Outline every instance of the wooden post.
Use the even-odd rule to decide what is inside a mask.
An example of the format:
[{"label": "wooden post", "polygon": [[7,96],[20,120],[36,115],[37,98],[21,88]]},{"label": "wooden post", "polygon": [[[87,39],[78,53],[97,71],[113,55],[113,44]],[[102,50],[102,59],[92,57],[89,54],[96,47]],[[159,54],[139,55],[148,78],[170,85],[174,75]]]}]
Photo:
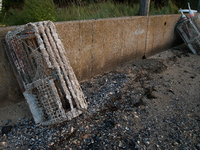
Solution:
[{"label": "wooden post", "polygon": [[197,11],[200,12],[200,0],[199,0],[198,7]]},{"label": "wooden post", "polygon": [[139,15],[144,16],[148,16],[149,12],[150,2],[150,0],[140,0],[140,8]]},{"label": "wooden post", "polygon": [[1,15],[2,7],[2,0],[0,0],[0,13]]}]

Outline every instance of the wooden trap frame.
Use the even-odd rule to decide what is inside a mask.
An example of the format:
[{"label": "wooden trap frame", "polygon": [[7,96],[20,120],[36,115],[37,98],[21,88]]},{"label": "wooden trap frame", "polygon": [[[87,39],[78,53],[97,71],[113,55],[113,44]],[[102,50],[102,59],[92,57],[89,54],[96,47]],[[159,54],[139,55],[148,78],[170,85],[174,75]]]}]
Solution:
[{"label": "wooden trap frame", "polygon": [[188,46],[193,53],[196,54],[200,54],[200,15],[197,15],[191,18],[188,18],[185,20],[178,23],[176,28],[179,34],[184,41]]},{"label": "wooden trap frame", "polygon": [[12,66],[17,79],[21,89],[31,111],[36,124],[48,125],[52,124],[59,123],[66,120],[70,120],[83,112],[83,110],[87,109],[87,104],[84,95],[76,77],[70,64],[66,56],[65,50],[61,40],[58,35],[54,24],[50,21],[46,21],[42,22],[30,23],[24,25],[17,28],[13,31],[8,33],[5,38],[2,42],[6,51],[7,55]]}]

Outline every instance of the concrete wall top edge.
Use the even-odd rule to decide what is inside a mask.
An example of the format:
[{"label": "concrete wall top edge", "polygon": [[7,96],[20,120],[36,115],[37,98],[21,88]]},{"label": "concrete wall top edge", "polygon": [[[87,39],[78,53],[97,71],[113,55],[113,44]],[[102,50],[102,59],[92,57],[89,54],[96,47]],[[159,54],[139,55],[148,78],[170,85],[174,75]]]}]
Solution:
[{"label": "concrete wall top edge", "polygon": [[159,17],[164,16],[162,17],[170,16],[174,16],[172,17],[176,16],[180,16],[181,18],[181,14],[168,14],[164,15],[151,15],[147,17]]},{"label": "concrete wall top edge", "polygon": [[119,17],[105,18],[98,18],[94,19],[82,20],[66,21],[54,22],[55,24],[66,23],[81,22],[88,22],[102,20],[113,20],[126,19],[131,18],[129,19],[136,18],[143,18],[148,16],[125,16],[123,17]]},{"label": "concrete wall top edge", "polygon": [[[169,14],[167,15],[158,15],[144,16],[129,16],[119,17],[105,18],[90,19],[86,20],[78,20],[66,21],[54,22],[54,24],[70,23],[79,22],[89,22],[101,20],[115,20],[126,19],[131,18],[129,19],[136,18],[142,18],[147,17],[151,18],[153,17],[157,17],[164,16],[162,17],[167,16],[180,16],[180,14]],[[0,27],[0,29],[8,28],[10,27],[15,28],[21,25],[15,25],[17,26],[12,26]],[[198,13],[197,13],[195,14],[200,14]]]},{"label": "concrete wall top edge", "polygon": [[105,20],[103,21],[108,20],[116,20],[127,19],[131,18],[129,19],[135,18],[139,19],[140,18],[144,18],[149,17],[149,18],[153,17],[157,17],[164,16],[162,17],[169,16],[180,16],[180,14],[171,14],[167,15],[159,15],[145,16],[129,16],[119,17],[105,18],[90,19],[86,20],[81,20],[67,21],[53,22],[56,24],[68,23],[81,22],[92,22],[94,21]]}]

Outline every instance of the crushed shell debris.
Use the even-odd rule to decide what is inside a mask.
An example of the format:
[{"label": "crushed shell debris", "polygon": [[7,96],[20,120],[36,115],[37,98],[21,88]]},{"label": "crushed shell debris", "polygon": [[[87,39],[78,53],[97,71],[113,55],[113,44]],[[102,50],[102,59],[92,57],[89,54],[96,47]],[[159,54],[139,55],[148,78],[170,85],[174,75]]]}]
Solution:
[{"label": "crushed shell debris", "polygon": [[[133,61],[117,68],[114,70],[81,83],[82,88],[88,103],[88,110],[79,116],[70,121],[66,121],[57,125],[43,126],[36,126],[33,120],[22,119],[10,129],[10,132],[4,135],[0,135],[0,147],[4,142],[4,149],[193,149],[200,150],[200,106],[200,70],[199,57],[185,51],[184,53],[176,50],[168,50],[149,59]],[[194,78],[189,77],[194,76]]]}]

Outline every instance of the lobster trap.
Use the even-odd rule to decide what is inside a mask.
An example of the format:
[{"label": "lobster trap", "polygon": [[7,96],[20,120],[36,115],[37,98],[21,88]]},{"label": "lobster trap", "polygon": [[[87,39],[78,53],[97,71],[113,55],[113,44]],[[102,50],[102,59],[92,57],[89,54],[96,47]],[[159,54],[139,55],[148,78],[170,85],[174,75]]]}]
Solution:
[{"label": "lobster trap", "polygon": [[177,26],[177,30],[179,34],[184,41],[188,46],[193,53],[196,54],[200,54],[200,15],[195,15],[197,16],[192,17],[178,23]]},{"label": "lobster trap", "polygon": [[66,120],[70,120],[75,117],[81,114],[83,110],[87,109],[87,104],[84,95],[80,86],[66,56],[65,50],[63,45],[56,31],[55,25],[50,21],[46,21],[42,22],[30,23],[24,25],[17,28],[12,32],[8,32],[3,43],[10,62],[12,66],[17,79],[24,96],[28,104],[36,124],[48,125],[51,124],[59,123]]}]

